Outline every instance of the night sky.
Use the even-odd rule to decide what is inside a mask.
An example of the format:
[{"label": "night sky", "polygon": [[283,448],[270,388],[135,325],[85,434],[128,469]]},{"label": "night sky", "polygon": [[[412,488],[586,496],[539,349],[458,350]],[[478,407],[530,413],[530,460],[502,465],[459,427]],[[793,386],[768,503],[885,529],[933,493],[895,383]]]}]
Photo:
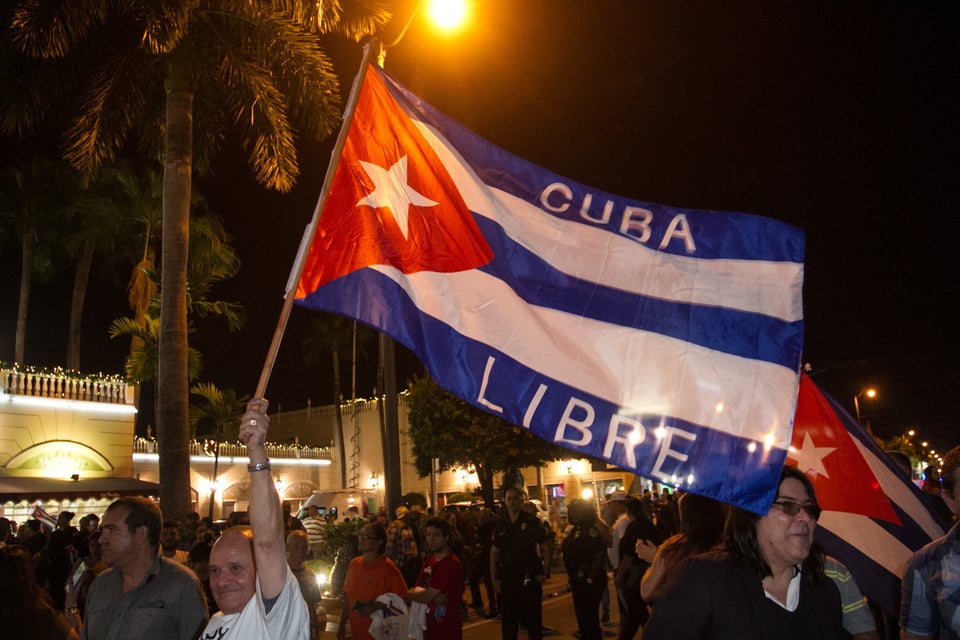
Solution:
[{"label": "night sky", "polygon": [[[960,111],[960,6],[952,2],[757,2],[485,0],[474,2],[472,21],[456,37],[440,38],[419,18],[387,57],[386,69],[416,94],[487,139],[521,157],[591,187],[630,198],[681,207],[749,212],[789,222],[806,231],[805,350],[816,382],[853,412],[853,396],[869,385],[879,389],[877,400],[861,400],[861,412],[882,438],[913,428],[942,451],[959,443],[960,377],[957,204],[960,180],[954,119]],[[305,225],[310,221],[333,140],[302,148],[303,179],[290,195],[271,194],[258,187],[233,150],[214,175],[194,182],[227,223],[244,264],[238,279],[221,287],[222,298],[243,302],[250,316],[246,330],[226,335],[217,324],[200,323],[193,342],[205,355],[205,380],[252,394],[282,305],[283,288]],[[304,329],[315,313],[295,308],[267,395],[289,409],[332,400],[327,372],[306,368],[299,353]],[[84,327],[83,370],[120,372],[126,345],[105,337],[110,320],[126,313],[124,279],[101,280],[93,285]],[[62,365],[70,290],[61,284],[35,286],[26,361],[39,366]],[[0,359],[11,361],[20,251],[6,244],[0,256]],[[332,49],[346,96],[359,63],[360,48],[337,43]],[[359,394],[368,396],[375,383],[368,365],[358,383]],[[405,376],[417,371],[416,358],[401,352],[400,371]]]}]

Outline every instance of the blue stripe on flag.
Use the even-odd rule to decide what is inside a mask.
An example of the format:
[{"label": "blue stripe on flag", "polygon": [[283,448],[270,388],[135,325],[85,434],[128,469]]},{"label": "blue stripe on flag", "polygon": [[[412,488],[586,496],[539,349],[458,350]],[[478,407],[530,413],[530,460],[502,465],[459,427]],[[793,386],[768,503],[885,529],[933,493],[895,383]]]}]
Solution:
[{"label": "blue stripe on flag", "polygon": [[790,368],[799,360],[803,335],[803,320],[788,322],[760,314],[712,306],[692,304],[639,295],[572,277],[556,269],[552,264],[511,240],[496,223],[481,216],[474,217],[494,253],[494,259],[480,270],[505,281],[527,303],[563,311],[576,315],[656,333],[741,357],[769,362]]},{"label": "blue stripe on flag", "polygon": [[[465,337],[445,323],[420,312],[404,290],[390,278],[368,268],[338,279],[298,302],[304,306],[343,314],[382,330],[419,355],[425,366],[444,388],[484,410],[491,410],[480,401],[483,375],[491,357],[496,359],[481,398],[503,408],[499,415],[514,424],[525,425],[535,435],[585,455],[607,460],[619,467],[673,485],[681,485],[690,490],[755,511],[765,511],[776,494],[776,483],[787,452],[777,448],[765,449],[747,440],[669,416],[630,410],[543,375],[486,345]],[[623,444],[635,423],[642,424],[643,439],[633,447],[632,461]],[[621,417],[618,434],[622,442],[607,449],[609,424],[616,415]],[[548,388],[537,405],[534,400],[542,384]],[[559,425],[582,423],[582,428],[570,426],[558,431]]]}]

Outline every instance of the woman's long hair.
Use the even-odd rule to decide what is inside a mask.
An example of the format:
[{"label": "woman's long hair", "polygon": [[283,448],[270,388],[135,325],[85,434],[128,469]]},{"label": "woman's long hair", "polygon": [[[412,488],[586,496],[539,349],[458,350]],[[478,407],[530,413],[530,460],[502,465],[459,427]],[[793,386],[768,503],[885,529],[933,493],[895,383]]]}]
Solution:
[{"label": "woman's long hair", "polygon": [[[772,570],[764,556],[758,542],[756,530],[760,515],[738,508],[731,508],[728,516],[725,533],[725,544],[728,551],[742,563],[754,570],[761,580],[768,576],[772,576]],[[816,548],[812,547],[809,554],[802,564],[802,579],[807,582],[818,583],[825,579],[822,553]],[[811,482],[807,476],[794,467],[784,466],[778,485],[778,489],[785,479],[794,478],[803,484],[812,501],[816,503],[816,495]]]},{"label": "woman's long hair", "polygon": [[0,591],[3,595],[0,599],[0,629],[3,629],[4,637],[17,638],[37,637],[39,631],[54,627],[57,615],[46,592],[37,584],[33,569],[33,558],[23,547],[9,544],[0,548]]}]

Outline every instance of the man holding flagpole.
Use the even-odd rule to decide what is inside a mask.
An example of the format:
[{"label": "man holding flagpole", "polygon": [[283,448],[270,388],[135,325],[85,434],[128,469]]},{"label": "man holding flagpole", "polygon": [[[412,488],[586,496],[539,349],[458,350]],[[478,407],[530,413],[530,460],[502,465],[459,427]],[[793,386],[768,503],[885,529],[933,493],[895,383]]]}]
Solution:
[{"label": "man holding flagpole", "polygon": [[264,446],[269,423],[266,399],[258,398],[250,401],[241,422],[240,439],[248,446],[250,483],[250,528],[238,526],[226,530],[216,542],[211,552],[209,567],[210,587],[220,611],[212,617],[201,637],[206,640],[308,640],[310,627],[307,608],[297,580],[287,563],[280,499],[270,472],[271,466]]}]

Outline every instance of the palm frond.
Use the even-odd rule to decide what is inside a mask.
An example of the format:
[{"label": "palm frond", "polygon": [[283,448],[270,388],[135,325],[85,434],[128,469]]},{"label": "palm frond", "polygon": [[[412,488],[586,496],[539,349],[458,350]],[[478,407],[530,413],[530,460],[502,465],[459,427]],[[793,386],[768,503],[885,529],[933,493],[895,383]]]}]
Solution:
[{"label": "palm frond", "polygon": [[331,19],[321,21],[321,33],[335,33],[359,42],[365,37],[380,33],[392,17],[390,3],[384,0],[351,0],[347,2],[332,2],[331,4],[340,5],[335,21],[331,14]]},{"label": "palm frond", "polygon": [[201,6],[201,0],[180,0],[176,2],[137,2],[136,7],[136,19],[144,25],[142,42],[146,51],[151,54],[169,53],[179,45],[189,32],[191,21],[196,18]]},{"label": "palm frond", "polygon": [[87,89],[80,98],[81,104],[78,114],[67,131],[63,147],[64,158],[89,177],[100,167],[113,159],[131,134],[148,100],[161,98],[158,94],[162,84],[158,59],[150,60],[139,53],[124,52],[105,61],[91,77]]},{"label": "palm frond", "polygon": [[104,23],[111,12],[116,9],[116,2],[101,0],[72,0],[68,2],[47,2],[43,0],[20,0],[13,6],[11,25],[13,33],[12,42],[24,54],[37,58],[63,58],[79,43],[85,40],[91,31]]}]

